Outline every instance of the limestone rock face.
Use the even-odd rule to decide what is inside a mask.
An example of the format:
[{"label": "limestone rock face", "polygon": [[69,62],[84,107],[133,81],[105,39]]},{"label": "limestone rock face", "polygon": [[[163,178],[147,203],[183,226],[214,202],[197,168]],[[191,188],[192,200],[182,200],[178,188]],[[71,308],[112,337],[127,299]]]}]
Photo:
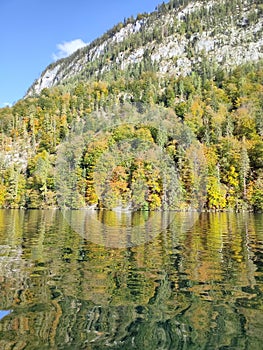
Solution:
[{"label": "limestone rock face", "polygon": [[84,80],[101,75],[115,69],[120,69],[124,70],[140,64],[144,66],[154,66],[156,71],[161,74],[186,75],[200,68],[202,64],[219,66],[228,70],[237,65],[251,61],[256,61],[263,58],[263,6],[258,0],[204,0],[200,1],[188,0],[172,0],[168,3],[159,6],[153,13],[141,16],[134,20],[119,24],[89,45],[79,50],[68,57],[55,62],[48,67],[28,90],[27,96],[38,94],[45,88],[49,88],[67,81]]}]

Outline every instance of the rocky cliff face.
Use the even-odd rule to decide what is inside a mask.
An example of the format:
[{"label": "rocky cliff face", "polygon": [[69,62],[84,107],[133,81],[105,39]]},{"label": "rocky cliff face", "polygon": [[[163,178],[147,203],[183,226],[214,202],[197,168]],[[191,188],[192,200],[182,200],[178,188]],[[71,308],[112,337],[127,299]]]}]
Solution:
[{"label": "rocky cliff face", "polygon": [[49,88],[67,81],[85,80],[106,74],[112,70],[123,70],[132,69],[140,64],[141,69],[154,69],[161,74],[186,75],[196,70],[204,69],[208,70],[219,66],[228,70],[232,67],[250,61],[256,61],[263,58],[263,0],[220,0],[200,1],[172,0],[168,3],[161,5],[151,14],[138,15],[137,20],[130,20],[125,23],[120,23],[107,33],[88,46],[79,50],[69,57],[58,61],[49,66],[28,90],[27,96],[38,94],[45,88]]}]

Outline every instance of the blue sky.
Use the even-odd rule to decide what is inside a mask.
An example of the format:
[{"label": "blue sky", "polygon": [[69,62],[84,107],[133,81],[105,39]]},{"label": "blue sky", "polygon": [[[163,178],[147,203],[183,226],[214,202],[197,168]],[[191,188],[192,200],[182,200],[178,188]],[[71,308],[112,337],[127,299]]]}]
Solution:
[{"label": "blue sky", "polygon": [[0,11],[1,15],[0,26],[1,53],[0,58],[0,108],[8,103],[12,104],[23,97],[29,87],[45,68],[57,58],[67,54],[80,45],[90,42],[104,33],[114,25],[126,18],[139,13],[153,11],[158,3],[163,2],[156,0],[102,0],[98,1],[82,0],[0,0]]}]

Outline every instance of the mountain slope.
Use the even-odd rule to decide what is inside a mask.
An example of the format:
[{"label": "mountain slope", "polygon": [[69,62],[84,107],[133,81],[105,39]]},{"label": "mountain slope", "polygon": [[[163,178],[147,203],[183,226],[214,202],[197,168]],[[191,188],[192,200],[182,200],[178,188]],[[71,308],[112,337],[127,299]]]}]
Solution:
[{"label": "mountain slope", "polygon": [[212,1],[194,2],[180,0],[159,6],[155,12],[148,15],[144,14],[117,25],[110,31],[87,47],[49,66],[38,81],[30,89],[27,97],[17,102],[14,106],[0,109],[0,208],[104,208],[108,209],[129,208],[136,210],[196,209],[219,210],[248,210],[263,211],[263,77],[262,42],[262,1]]},{"label": "mountain slope", "polygon": [[206,0],[200,1],[178,0],[171,0],[170,2],[157,7],[156,11],[150,14],[144,14],[138,15],[136,20],[130,18],[124,23],[120,23],[111,30],[88,46],[79,50],[69,57],[55,62],[48,67],[28,90],[27,96],[37,94],[43,89],[71,81],[72,82],[83,80],[102,78],[108,74],[112,75],[119,70],[130,71],[136,69],[157,71],[162,74],[167,73],[171,75],[187,75],[194,71],[204,74],[212,75],[214,70],[220,67],[228,70],[232,67],[251,61],[256,61],[263,58],[263,0]]}]

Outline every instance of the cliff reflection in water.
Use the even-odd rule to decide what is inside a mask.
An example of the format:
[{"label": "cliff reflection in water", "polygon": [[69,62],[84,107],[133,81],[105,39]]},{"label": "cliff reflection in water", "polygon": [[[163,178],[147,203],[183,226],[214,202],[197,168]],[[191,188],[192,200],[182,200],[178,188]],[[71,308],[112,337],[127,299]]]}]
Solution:
[{"label": "cliff reflection in water", "polygon": [[[58,211],[23,211],[1,210],[0,218],[0,308],[3,312],[0,322],[0,349],[7,349],[165,349],[260,349],[263,338],[263,215],[225,213],[205,214],[192,218],[180,213],[157,215],[151,218],[149,213],[123,214],[109,212],[88,214],[83,222],[83,213],[75,212],[64,215]],[[144,228],[144,239],[128,244],[133,236],[129,233],[129,239],[119,247],[114,244],[100,245],[102,237],[109,243],[109,233],[114,233],[112,240],[116,240],[116,232],[121,228],[127,238],[127,228],[138,236],[135,226]],[[92,231],[92,238],[87,235],[90,219],[98,231],[100,226],[105,232]]]}]

